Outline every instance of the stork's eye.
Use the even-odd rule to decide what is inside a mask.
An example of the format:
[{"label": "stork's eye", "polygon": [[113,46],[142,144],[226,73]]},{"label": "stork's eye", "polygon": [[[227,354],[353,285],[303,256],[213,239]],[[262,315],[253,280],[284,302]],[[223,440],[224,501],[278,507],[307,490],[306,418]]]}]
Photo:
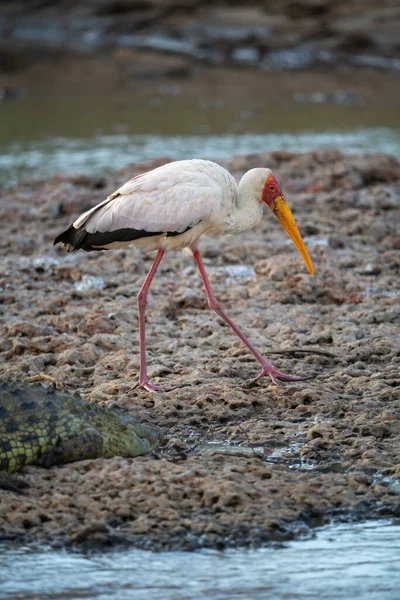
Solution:
[{"label": "stork's eye", "polygon": [[275,192],[276,190],[276,186],[274,185],[270,185],[269,188],[271,192]]}]

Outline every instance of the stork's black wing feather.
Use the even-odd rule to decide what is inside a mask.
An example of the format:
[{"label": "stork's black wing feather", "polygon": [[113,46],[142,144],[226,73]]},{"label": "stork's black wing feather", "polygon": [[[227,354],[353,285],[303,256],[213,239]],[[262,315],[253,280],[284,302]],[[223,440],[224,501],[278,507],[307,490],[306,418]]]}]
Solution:
[{"label": "stork's black wing feather", "polygon": [[[75,252],[80,249],[87,251],[92,251],[107,250],[106,246],[116,242],[131,242],[143,238],[161,235],[166,235],[168,238],[179,235],[185,232],[151,232],[143,230],[137,230],[130,228],[119,229],[114,231],[89,233],[84,229],[76,229],[71,225],[67,230],[60,234],[54,241],[53,245],[63,243],[67,248],[69,252]],[[191,228],[187,228],[186,231]]]}]

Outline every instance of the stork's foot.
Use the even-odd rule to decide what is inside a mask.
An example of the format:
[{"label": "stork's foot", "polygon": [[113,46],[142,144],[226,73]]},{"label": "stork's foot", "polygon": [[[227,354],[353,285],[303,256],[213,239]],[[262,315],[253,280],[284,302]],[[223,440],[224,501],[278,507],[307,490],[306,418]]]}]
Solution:
[{"label": "stork's foot", "polygon": [[275,385],[279,385],[280,382],[307,381],[315,378],[315,375],[305,376],[298,376],[286,374],[273,367],[274,366],[267,364],[269,365],[263,366],[262,370],[259,374],[253,381],[255,383],[264,376],[268,376]]},{"label": "stork's foot", "polygon": [[138,388],[142,388],[150,392],[167,392],[183,387],[189,386],[191,384],[184,384],[173,386],[161,386],[154,384],[150,383],[147,379],[143,381],[138,381],[131,389],[133,390]]}]

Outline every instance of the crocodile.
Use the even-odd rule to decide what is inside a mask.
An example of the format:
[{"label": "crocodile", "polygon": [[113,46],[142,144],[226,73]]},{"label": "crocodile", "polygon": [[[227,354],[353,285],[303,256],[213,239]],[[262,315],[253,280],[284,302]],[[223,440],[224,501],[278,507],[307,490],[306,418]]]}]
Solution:
[{"label": "crocodile", "polygon": [[109,458],[114,456],[133,457],[147,453],[158,447],[163,435],[156,427],[141,423],[121,409],[104,407],[94,403],[85,402],[80,396],[48,390],[43,387],[25,384],[17,385],[0,382],[0,472],[13,473],[21,470],[25,465],[35,465],[47,468],[54,466],[85,459],[102,457]]}]

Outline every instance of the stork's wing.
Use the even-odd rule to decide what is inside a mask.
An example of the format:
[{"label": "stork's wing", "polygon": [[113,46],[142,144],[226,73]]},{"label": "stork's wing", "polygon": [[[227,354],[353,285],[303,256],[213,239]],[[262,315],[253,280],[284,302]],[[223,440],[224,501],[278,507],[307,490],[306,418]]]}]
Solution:
[{"label": "stork's wing", "polygon": [[84,228],[87,233],[110,232],[125,229],[147,232],[168,233],[180,233],[193,226],[209,216],[213,210],[220,210],[223,200],[223,189],[218,180],[213,178],[207,168],[202,168],[190,161],[182,161],[168,164],[130,180],[100,204],[83,214],[72,225],[76,229]]}]

